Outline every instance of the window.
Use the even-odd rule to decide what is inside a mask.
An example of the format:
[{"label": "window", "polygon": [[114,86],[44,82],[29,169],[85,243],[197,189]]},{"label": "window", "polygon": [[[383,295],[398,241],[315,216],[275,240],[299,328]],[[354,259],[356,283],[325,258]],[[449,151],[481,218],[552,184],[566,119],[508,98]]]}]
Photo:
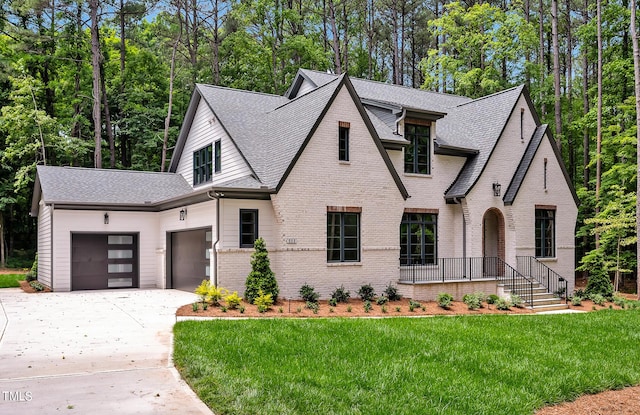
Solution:
[{"label": "window", "polygon": [[205,147],[198,150],[193,153],[193,184],[196,185],[210,181],[212,176],[212,147],[213,146],[209,145]]},{"label": "window", "polygon": [[400,230],[400,261],[401,265],[412,265],[416,264],[420,265],[433,264],[437,264],[437,214],[433,213],[405,213],[403,215]]},{"label": "window", "polygon": [[349,138],[350,124],[346,122],[340,122],[339,124],[338,147],[339,145],[339,161],[349,161]]},{"label": "window", "polygon": [[258,238],[258,210],[250,209],[240,209],[240,248],[252,248],[256,239]]},{"label": "window", "polygon": [[407,123],[405,126],[405,137],[410,143],[405,150],[405,173],[430,174],[430,125],[416,125]]},{"label": "window", "polygon": [[221,170],[221,140],[217,140],[214,144],[215,148],[214,149],[214,169],[215,173],[219,173]]},{"label": "window", "polygon": [[550,258],[555,257],[555,209],[535,209],[535,256],[541,258]]},{"label": "window", "polygon": [[360,261],[360,213],[350,212],[327,212],[327,262],[356,262]]},{"label": "window", "polygon": [[525,109],[523,108],[521,108],[520,117],[520,138],[524,143],[524,117]]},{"label": "window", "polygon": [[544,158],[544,176],[543,180],[544,190],[547,190],[547,158]]}]

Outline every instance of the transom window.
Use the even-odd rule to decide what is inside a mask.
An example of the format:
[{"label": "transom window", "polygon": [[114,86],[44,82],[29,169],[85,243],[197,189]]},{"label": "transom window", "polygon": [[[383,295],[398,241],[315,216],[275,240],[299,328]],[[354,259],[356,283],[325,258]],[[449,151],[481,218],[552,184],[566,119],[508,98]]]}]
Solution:
[{"label": "transom window", "polygon": [[535,256],[541,258],[551,258],[555,257],[555,209],[535,209]]},{"label": "transom window", "polygon": [[327,212],[327,262],[356,262],[360,261],[360,213],[344,212]]},{"label": "transom window", "polygon": [[209,145],[193,152],[193,184],[196,185],[207,182],[211,181],[212,177],[212,145]]},{"label": "transom window", "polygon": [[402,219],[400,230],[400,261],[401,265],[417,265],[437,264],[437,213],[404,213]]},{"label": "transom window", "polygon": [[254,209],[240,209],[240,248],[252,248],[256,239],[258,238],[258,210]]},{"label": "transom window", "polygon": [[430,150],[431,145],[430,140],[430,126],[405,123],[404,131],[405,137],[410,143],[405,150],[405,173],[430,174]]}]

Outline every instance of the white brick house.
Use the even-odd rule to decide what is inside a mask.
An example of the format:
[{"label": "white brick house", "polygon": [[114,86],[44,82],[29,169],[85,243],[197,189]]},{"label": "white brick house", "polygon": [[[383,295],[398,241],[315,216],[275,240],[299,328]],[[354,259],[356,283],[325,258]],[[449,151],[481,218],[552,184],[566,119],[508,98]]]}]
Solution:
[{"label": "white brick house", "polygon": [[325,298],[340,284],[353,292],[368,282],[379,292],[390,283],[398,285],[405,295],[426,300],[445,290],[458,297],[472,291],[498,292],[508,278],[540,282],[550,291],[574,290],[574,232],[578,202],[547,126],[540,124],[525,87],[518,87],[475,100],[301,69],[286,95],[278,96],[205,85],[196,87],[167,173],[159,173],[39,166],[31,213],[38,218],[39,281],[57,290],[133,287],[192,288],[206,276],[220,286],[243,293],[254,238],[264,237],[283,297],[296,298],[303,283],[310,283]]}]

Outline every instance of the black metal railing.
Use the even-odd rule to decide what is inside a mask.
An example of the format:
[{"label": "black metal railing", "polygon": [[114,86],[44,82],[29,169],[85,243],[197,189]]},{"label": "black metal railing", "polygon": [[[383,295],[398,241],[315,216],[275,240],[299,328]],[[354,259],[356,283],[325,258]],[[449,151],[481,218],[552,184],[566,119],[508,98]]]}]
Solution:
[{"label": "black metal railing", "polygon": [[547,289],[547,291],[556,295],[559,297],[563,297],[567,300],[568,281],[562,276],[534,257],[528,256],[517,256],[517,269],[521,274],[529,276]]},{"label": "black metal railing", "polygon": [[498,257],[471,257],[469,258],[438,258],[436,264],[420,264],[400,265],[400,282],[410,283],[433,282],[470,281],[488,279],[494,279],[505,285],[512,293],[521,297],[527,306],[531,306],[533,302],[533,289],[536,284],[534,280],[525,276]]}]

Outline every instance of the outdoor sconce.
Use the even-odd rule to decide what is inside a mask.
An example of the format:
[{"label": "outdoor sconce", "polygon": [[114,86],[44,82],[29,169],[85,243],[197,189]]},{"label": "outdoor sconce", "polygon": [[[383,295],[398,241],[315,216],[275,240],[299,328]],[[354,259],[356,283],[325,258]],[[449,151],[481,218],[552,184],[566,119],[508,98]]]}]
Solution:
[{"label": "outdoor sconce", "polygon": [[107,225],[109,224],[109,215],[110,214],[106,213],[104,215],[104,224]]},{"label": "outdoor sconce", "polygon": [[186,218],[187,214],[187,210],[184,208],[180,210],[179,215],[179,219],[180,221],[184,221]]},{"label": "outdoor sconce", "polygon": [[497,182],[494,182],[492,186],[493,186],[493,195],[497,197],[501,195],[501,184]]}]

